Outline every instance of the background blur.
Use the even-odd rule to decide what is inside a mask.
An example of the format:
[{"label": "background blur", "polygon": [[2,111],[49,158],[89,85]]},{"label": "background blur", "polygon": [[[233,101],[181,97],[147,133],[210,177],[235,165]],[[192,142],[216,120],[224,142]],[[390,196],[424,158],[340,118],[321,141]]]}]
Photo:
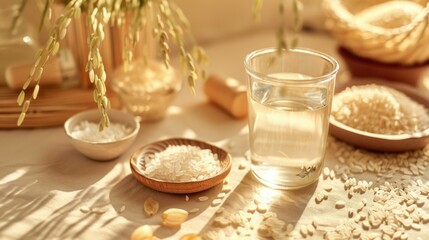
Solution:
[{"label": "background blur", "polygon": [[[279,0],[274,0],[264,1],[264,6],[261,13],[261,21],[257,22],[254,19],[252,14],[253,0],[180,0],[175,0],[182,9],[190,21],[193,34],[200,44],[248,33],[252,31],[257,31],[265,28],[273,28],[274,31],[279,25],[280,21],[278,12]],[[323,29],[324,19],[321,9],[321,4],[322,0],[302,0],[304,6],[303,17],[306,27],[319,30]],[[29,1],[28,5],[25,10],[25,19],[37,29],[40,21],[41,9],[35,5],[35,1]],[[40,35],[40,42],[44,43],[49,28],[45,26]],[[291,15],[290,8],[291,1],[288,1],[288,14]],[[1,0],[4,1],[15,1],[13,0]]]}]

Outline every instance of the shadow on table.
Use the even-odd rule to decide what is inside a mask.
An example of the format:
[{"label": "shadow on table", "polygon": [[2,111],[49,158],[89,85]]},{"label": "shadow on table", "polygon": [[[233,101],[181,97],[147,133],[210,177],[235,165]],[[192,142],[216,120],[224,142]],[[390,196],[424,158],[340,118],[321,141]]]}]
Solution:
[{"label": "shadow on table", "polygon": [[211,104],[207,103],[200,103],[184,108],[172,105],[171,110],[165,118],[157,122],[145,122],[141,124],[141,128],[139,136],[136,142],[140,142],[140,145],[159,140],[162,138],[173,137],[181,137],[196,138],[203,141],[212,142],[216,142],[224,140],[239,133],[243,128],[247,126],[247,122],[246,118],[238,120],[231,117]]},{"label": "shadow on table", "polygon": [[[95,162],[73,153],[66,149],[61,149],[50,156],[49,162],[29,164],[26,167],[22,166],[22,175],[0,186],[0,229],[0,233],[10,231],[14,229],[22,229],[31,220],[31,228],[14,233],[16,239],[42,239],[65,238],[77,238],[82,234],[102,216],[95,214],[82,214],[79,210],[82,205],[90,203],[89,207],[106,207],[109,203],[105,201],[106,189],[91,186],[104,177],[115,166],[116,162],[105,163]],[[61,197],[61,192],[68,192],[73,195],[72,199]],[[120,173],[111,179],[111,183],[119,181]],[[62,202],[65,198],[67,201]]]},{"label": "shadow on table", "polygon": [[94,206],[99,207],[107,206],[102,202],[103,189],[88,188],[79,192],[73,200],[64,203],[52,211],[48,207],[50,202],[55,199],[56,193],[49,193],[40,195],[29,201],[23,201],[20,197],[28,191],[33,191],[33,183],[21,188],[15,188],[7,193],[8,194],[1,199],[0,216],[1,219],[8,219],[8,221],[0,223],[0,233],[9,228],[18,227],[14,224],[22,225],[21,221],[25,221],[37,211],[39,218],[32,218],[32,220],[37,221],[29,231],[16,232],[15,238],[24,240],[31,239],[52,239],[63,238],[76,239],[102,217],[94,213],[84,214],[78,211],[81,204],[89,199],[96,199]]},{"label": "shadow on table", "polygon": [[[256,201],[261,201],[267,204],[268,208],[268,211],[276,213],[279,219],[284,221],[286,225],[290,223],[294,225],[297,223],[306,208],[316,189],[318,184],[318,181],[304,188],[296,190],[276,190],[265,186],[256,179],[250,171],[243,180],[237,187],[234,192],[230,194],[228,198],[223,204],[224,210],[222,214],[213,216],[199,234],[204,235],[207,231],[222,229],[226,231],[237,231],[237,226],[233,227],[221,228],[215,226],[214,219],[219,216],[228,217],[241,211],[245,211]],[[263,213],[256,213],[252,216],[263,215]],[[256,230],[259,226],[254,226]]]},{"label": "shadow on table", "polygon": [[[56,147],[55,151],[42,151],[38,152],[39,156],[30,158],[27,153],[17,153],[17,160],[12,159],[11,163],[2,167],[0,175],[0,179],[12,176],[12,180],[8,181],[6,185],[19,187],[23,186],[29,182],[37,181],[33,188],[37,188],[38,192],[37,195],[44,195],[42,193],[57,190],[69,192],[85,189],[105,177],[120,160],[116,159],[109,162],[100,162],[91,160],[80,154],[71,146],[60,145]],[[31,160],[35,158],[41,160],[37,162]]]},{"label": "shadow on table", "polygon": [[[193,120],[189,119],[189,122],[194,121],[194,124],[190,125],[194,131],[198,134],[198,136],[204,137],[208,141],[214,142],[226,139],[236,135],[240,132],[243,127],[247,127],[247,118],[236,119],[226,113],[219,108],[208,102],[204,103],[200,103],[188,108],[184,114],[185,115],[189,115],[196,114]],[[198,124],[198,122],[202,122],[205,124]]]},{"label": "shadow on table", "polygon": [[[159,192],[151,189],[141,184],[130,174],[117,183],[111,190],[109,196],[110,202],[113,208],[118,212],[125,206],[125,211],[120,215],[133,223],[129,230],[128,235],[136,228],[142,225],[161,225],[161,213],[170,208],[180,208],[189,211],[198,208],[198,212],[202,212],[207,208],[211,206],[211,203],[222,190],[222,185],[215,186],[215,187],[202,192],[190,194],[172,194]],[[146,216],[143,209],[144,202],[149,196],[159,202],[159,212],[153,216]],[[163,227],[156,229],[154,234],[161,239],[169,237],[181,229],[174,229]],[[210,199],[202,202],[197,199],[202,196],[206,196]],[[187,219],[192,219],[199,215],[191,213]],[[188,196],[190,200],[186,201],[186,196]]]},{"label": "shadow on table", "polygon": [[[214,142],[220,141],[218,146],[223,148],[229,152],[233,157],[243,157],[245,152],[248,148],[248,141],[247,132],[243,132],[243,128],[247,128],[247,119],[235,120],[214,106],[208,103],[204,103],[191,106],[184,109],[178,108],[160,122],[146,123],[142,123],[141,131],[136,142],[140,145],[144,145],[152,141],[156,141],[162,138],[176,136],[187,137],[188,130],[193,132],[193,137],[203,141]],[[128,231],[128,235],[136,228],[145,224],[155,226],[161,223],[161,213],[165,210],[172,207],[184,209],[188,211],[198,209],[198,212],[189,214],[189,221],[197,217],[210,207],[212,202],[222,190],[222,185],[217,186],[209,190],[193,194],[189,194],[189,201],[184,200],[186,195],[162,193],[148,188],[140,183],[130,174],[113,186],[109,195],[110,201],[114,209],[119,212],[125,205],[125,211],[120,215],[132,223]],[[156,199],[160,204],[159,212],[155,216],[149,217],[144,214],[143,207],[144,201],[149,197]],[[164,227],[160,227],[154,230],[156,236],[162,238],[170,237],[181,229],[169,229]],[[199,196],[208,196],[209,200],[202,202],[198,201]],[[238,162],[234,168],[238,169]],[[168,134],[164,136],[159,134]],[[158,131],[162,128],[162,132]]]},{"label": "shadow on table", "polygon": [[[32,144],[23,138],[22,144],[27,146],[26,151],[18,151],[18,145],[9,150],[16,152],[13,159],[9,159],[0,172],[0,179],[6,180],[7,184],[0,185],[0,235],[19,229],[26,229],[16,233],[15,238],[20,239],[52,239],[63,238],[74,239],[94,233],[96,226],[109,227],[119,216],[128,219],[130,223],[117,226],[114,234],[118,237],[128,236],[137,227],[144,224],[158,225],[160,221],[160,213],[170,207],[177,207],[189,210],[199,208],[198,212],[189,216],[191,220],[208,208],[221,190],[222,185],[203,192],[189,195],[190,200],[185,202],[185,195],[166,194],[151,190],[137,182],[131,175],[126,175],[124,166],[117,175],[109,174],[128,156],[124,156],[110,162],[98,162],[90,160],[75,151],[66,139],[50,139],[47,132],[39,131],[44,140],[37,144]],[[162,121],[143,125],[138,140],[148,141],[160,137],[165,134],[172,136],[183,136],[190,128],[194,133],[196,138],[212,142],[233,139],[244,140],[245,136],[239,132],[248,123],[244,120],[236,121],[211,104],[205,103],[195,105],[176,114],[172,114]],[[146,217],[143,211],[143,202],[149,195],[160,201],[161,208],[158,214],[150,218]],[[79,211],[82,206],[93,207],[104,207],[109,210],[111,205],[118,214],[110,214],[83,213]],[[163,238],[173,235],[177,230],[156,230],[156,235]],[[209,196],[208,200],[202,203],[198,200],[198,196]],[[27,152],[34,152],[35,156],[29,157]],[[143,144],[136,141],[133,147]],[[124,212],[120,213],[122,206],[126,208]],[[55,146],[55,152],[48,147]],[[225,145],[231,141],[224,141]],[[36,158],[38,162],[31,161]]]}]

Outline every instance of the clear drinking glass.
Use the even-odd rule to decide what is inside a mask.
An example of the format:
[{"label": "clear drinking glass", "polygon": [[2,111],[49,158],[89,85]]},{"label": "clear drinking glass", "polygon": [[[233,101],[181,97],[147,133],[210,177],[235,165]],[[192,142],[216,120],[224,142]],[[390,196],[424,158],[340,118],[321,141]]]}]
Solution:
[{"label": "clear drinking glass", "polygon": [[337,61],[331,57],[323,53],[308,49],[295,49],[279,51],[275,48],[256,50],[245,58],[244,66],[248,74],[248,90],[247,94],[249,115],[248,119],[249,127],[250,152],[252,171],[256,178],[266,185],[277,189],[292,189],[306,186],[316,181],[322,172],[327,139],[332,98],[334,93],[335,78],[339,68]]}]

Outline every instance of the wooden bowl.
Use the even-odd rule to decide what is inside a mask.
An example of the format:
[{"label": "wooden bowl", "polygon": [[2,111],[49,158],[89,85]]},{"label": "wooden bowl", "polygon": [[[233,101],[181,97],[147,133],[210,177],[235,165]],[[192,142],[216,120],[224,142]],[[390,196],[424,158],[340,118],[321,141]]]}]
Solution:
[{"label": "wooden bowl", "polygon": [[429,61],[419,64],[412,65],[408,66],[399,64],[378,62],[370,59],[360,57],[352,53],[344,48],[340,47],[338,51],[340,55],[346,64],[348,69],[352,76],[359,78],[379,78],[392,81],[394,82],[405,83],[413,86],[417,86],[421,80],[426,76],[429,71]]},{"label": "wooden bowl", "polygon": [[[178,138],[169,139],[158,141],[144,146],[139,149],[131,156],[130,165],[133,176],[144,185],[155,190],[162,192],[170,193],[187,194],[203,191],[222,183],[224,179],[230,172],[232,163],[232,157],[224,150],[208,143],[192,139]],[[152,155],[155,153],[163,151],[170,145],[188,145],[211,150],[213,154],[216,154],[221,164],[221,169],[218,174],[210,178],[198,181],[178,182],[172,182],[156,179],[146,176],[144,172],[145,166],[144,160],[146,155]]]},{"label": "wooden bowl", "polygon": [[[427,129],[422,132],[410,134],[405,134],[391,135],[370,133],[347,126],[336,120],[331,115],[330,120],[330,126],[329,131],[331,135],[343,141],[358,147],[364,148],[369,150],[385,152],[400,152],[414,150],[424,148],[429,142],[429,129]],[[393,88],[405,94],[410,98],[428,108],[429,108],[429,99],[426,95],[415,88],[404,84],[374,79],[361,79],[359,80],[352,80],[341,86],[337,87],[336,92],[340,92],[348,87],[355,85],[377,84]]]}]

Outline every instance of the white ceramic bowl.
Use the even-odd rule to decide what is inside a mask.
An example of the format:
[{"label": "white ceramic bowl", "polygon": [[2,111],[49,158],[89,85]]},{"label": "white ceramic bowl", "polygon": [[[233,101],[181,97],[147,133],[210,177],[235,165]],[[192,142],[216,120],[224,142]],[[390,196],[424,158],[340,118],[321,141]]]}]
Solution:
[{"label": "white ceramic bowl", "polygon": [[80,112],[74,115],[67,120],[64,125],[64,129],[72,144],[79,152],[91,159],[101,161],[113,160],[118,157],[126,151],[134,141],[138,133],[140,126],[139,121],[131,114],[118,110],[112,109],[107,112],[111,123],[120,123],[132,129],[131,133],[121,139],[111,142],[91,142],[76,138],[72,136],[72,132],[75,126],[86,120],[86,121],[98,123],[101,119],[101,115],[98,109]]}]

